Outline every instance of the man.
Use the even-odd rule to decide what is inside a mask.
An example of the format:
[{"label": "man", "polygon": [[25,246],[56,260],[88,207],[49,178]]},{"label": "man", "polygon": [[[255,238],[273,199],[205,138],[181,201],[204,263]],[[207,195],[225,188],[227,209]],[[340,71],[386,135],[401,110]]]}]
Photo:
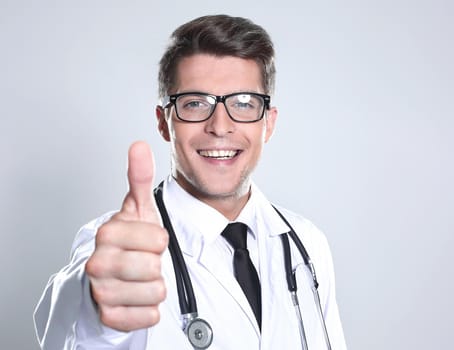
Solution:
[{"label": "man", "polygon": [[[101,217],[82,228],[73,245],[71,263],[51,278],[35,314],[37,333],[42,349],[191,349],[195,348],[226,349],[297,349],[307,342],[309,349],[326,349],[328,344],[323,330],[325,323],[332,349],[346,349],[335,298],[333,269],[330,252],[324,236],[308,221],[282,208],[283,219],[250,179],[264,146],[273,134],[278,110],[270,105],[270,96],[274,87],[274,52],[272,43],[265,30],[246,19],[220,15],[201,17],[179,27],[172,35],[172,42],[160,61],[159,90],[162,103],[156,109],[158,128],[164,140],[171,144],[171,175],[156,192],[160,211],[158,211],[152,190],[154,163],[151,151],[143,142],[134,143],[129,150],[128,182],[130,187],[119,212]],[[317,271],[323,323],[311,291],[312,280],[302,257],[291,244],[291,267],[296,273],[305,336],[301,333],[300,324],[288,288],[282,237],[291,230],[291,225],[304,244]],[[191,292],[181,272],[185,265],[188,271],[197,305],[198,316],[204,319],[190,330],[194,310],[183,310]],[[244,247],[235,247],[234,240],[242,235],[237,231],[232,235],[226,227],[241,227],[244,232]],[[180,246],[183,259],[176,257],[175,241]]]}]

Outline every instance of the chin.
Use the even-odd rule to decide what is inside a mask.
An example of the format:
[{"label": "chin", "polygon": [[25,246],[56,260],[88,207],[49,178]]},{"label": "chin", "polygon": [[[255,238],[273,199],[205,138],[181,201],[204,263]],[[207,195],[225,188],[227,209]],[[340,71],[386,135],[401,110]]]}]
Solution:
[{"label": "chin", "polygon": [[218,194],[219,197],[233,197],[240,198],[249,193],[251,184],[249,177],[245,178],[242,178],[238,181],[234,183],[230,184],[222,183],[217,186],[209,186],[213,189],[212,194]]},{"label": "chin", "polygon": [[250,186],[250,179],[248,178],[232,183],[226,184],[225,182],[221,182],[211,181],[207,179],[193,179],[184,181],[185,185],[182,184],[185,189],[190,193],[197,198],[202,199],[221,200],[230,198],[234,197],[239,198],[245,195],[249,192]]}]

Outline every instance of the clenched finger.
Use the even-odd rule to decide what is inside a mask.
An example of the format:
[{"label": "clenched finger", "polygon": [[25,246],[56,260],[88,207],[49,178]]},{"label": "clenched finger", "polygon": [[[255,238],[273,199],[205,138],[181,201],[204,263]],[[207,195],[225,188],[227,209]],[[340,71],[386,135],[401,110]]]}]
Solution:
[{"label": "clenched finger", "polygon": [[93,296],[99,305],[112,307],[117,306],[133,307],[142,306],[152,306],[157,305],[165,300],[166,296],[166,288],[163,279],[158,279],[151,282],[126,282],[118,280],[112,280],[108,281],[104,280],[92,282],[97,286],[93,290]]}]

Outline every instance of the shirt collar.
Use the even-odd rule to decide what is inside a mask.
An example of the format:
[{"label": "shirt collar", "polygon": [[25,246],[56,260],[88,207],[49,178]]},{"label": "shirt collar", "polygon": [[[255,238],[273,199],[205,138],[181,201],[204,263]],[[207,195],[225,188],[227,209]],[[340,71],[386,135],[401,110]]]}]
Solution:
[{"label": "shirt collar", "polygon": [[[180,186],[172,176],[169,176],[164,183],[163,196],[172,224],[179,241],[182,251],[191,255],[197,254],[206,245],[211,245],[219,236],[229,222],[220,212],[189,194]],[[267,233],[271,236],[278,235],[289,231],[288,227],[278,215],[272,206],[255,184],[252,184],[250,197],[247,203],[235,221],[244,223],[249,226],[250,231],[255,239],[257,238],[259,221],[266,223]]]},{"label": "shirt collar", "polygon": [[163,195],[166,206],[174,229],[182,250],[188,253],[195,250],[200,249],[201,245],[210,244],[216,239],[229,222],[222,214],[210,206],[192,196],[181,187],[171,175],[164,184]]},{"label": "shirt collar", "polygon": [[289,232],[291,230],[288,226],[281,218],[276,211],[271,203],[254,183],[252,183],[251,192],[251,199],[253,199],[256,212],[254,219],[256,227],[259,220],[265,223],[267,230],[267,234],[272,237],[285,233]]}]

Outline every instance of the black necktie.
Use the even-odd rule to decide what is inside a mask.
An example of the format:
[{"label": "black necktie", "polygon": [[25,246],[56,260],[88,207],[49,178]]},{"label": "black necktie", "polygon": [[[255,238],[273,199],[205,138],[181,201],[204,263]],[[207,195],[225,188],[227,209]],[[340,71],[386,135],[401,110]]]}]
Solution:
[{"label": "black necktie", "polygon": [[234,249],[234,260],[233,258],[234,273],[236,278],[247,298],[251,306],[257,320],[260,329],[261,327],[261,292],[260,283],[257,272],[250,258],[247,248],[247,225],[237,222],[237,223],[229,223],[222,233],[222,235],[230,244]]}]

